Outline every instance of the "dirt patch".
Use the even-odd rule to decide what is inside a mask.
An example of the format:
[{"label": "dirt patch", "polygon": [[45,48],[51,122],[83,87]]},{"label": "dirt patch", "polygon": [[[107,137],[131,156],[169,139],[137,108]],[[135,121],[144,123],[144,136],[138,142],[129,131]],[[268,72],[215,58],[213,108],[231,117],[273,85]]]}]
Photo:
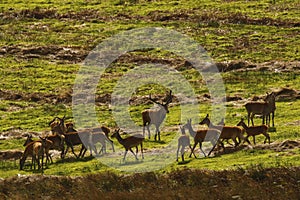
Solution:
[{"label": "dirt patch", "polygon": [[273,91],[274,92],[276,96],[276,100],[279,101],[295,101],[296,99],[300,99],[300,91],[295,90],[290,88],[283,88]]},{"label": "dirt patch", "polygon": [[3,56],[12,55],[17,58],[24,59],[40,58],[43,59],[59,62],[66,63],[79,63],[83,61],[88,54],[89,53],[85,50],[79,48],[73,47],[69,47],[47,46],[40,46],[36,47],[22,46],[3,46],[0,50],[0,56]]}]

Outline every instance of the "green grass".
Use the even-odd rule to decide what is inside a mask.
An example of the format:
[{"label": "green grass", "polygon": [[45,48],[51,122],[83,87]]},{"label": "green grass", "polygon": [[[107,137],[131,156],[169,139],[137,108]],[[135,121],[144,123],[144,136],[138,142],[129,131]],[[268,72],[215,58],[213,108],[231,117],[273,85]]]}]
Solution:
[{"label": "green grass", "polygon": [[[7,54],[0,48],[0,89],[5,93],[0,102],[0,131],[5,132],[15,129],[20,129],[24,132],[35,131],[49,131],[48,122],[55,116],[67,116],[68,120],[72,120],[72,102],[55,102],[60,98],[65,99],[71,94],[75,78],[80,66],[77,60],[59,58],[59,51],[68,53],[68,48],[76,51],[74,58],[83,58],[88,52],[105,39],[123,31],[145,27],[162,27],[175,30],[192,38],[205,48],[210,56],[217,62],[244,61],[259,64],[269,62],[268,66],[273,67],[273,63],[280,62],[286,63],[300,60],[299,48],[300,44],[298,2],[278,0],[273,4],[271,0],[255,1],[213,1],[209,0],[199,1],[188,0],[182,1],[167,0],[151,1],[142,0],[138,1],[109,0],[101,1],[81,1],[36,0],[31,2],[21,0],[16,2],[0,1],[0,45],[7,50]],[[183,59],[172,53],[159,49],[129,53],[106,69],[98,85],[96,93],[103,96],[111,94],[121,77],[138,65],[137,60],[145,59],[151,61],[166,59],[187,79],[196,94],[202,97],[209,92],[202,77],[196,70],[185,68]],[[292,165],[299,166],[299,149],[294,149],[292,153],[257,150],[246,150],[211,158],[187,159],[186,163],[172,163],[161,170],[172,170],[176,168],[203,168],[219,170],[242,167],[246,168],[256,164],[261,164],[267,167]],[[232,71],[221,73],[227,96],[237,95],[244,99],[285,87],[300,90],[299,71],[279,72],[259,70],[261,71]],[[145,141],[145,148],[149,150],[165,148],[178,132],[178,126],[191,117],[195,125],[214,108],[208,102],[202,101],[198,105],[199,115],[194,113],[195,109],[185,105],[171,104],[170,111],[162,128],[161,137],[164,142],[154,142],[153,138]],[[280,142],[287,139],[297,140],[300,135],[300,127],[294,124],[299,118],[300,99],[293,101],[277,102],[275,122],[277,132],[270,132],[272,142]],[[70,158],[65,162],[57,161],[45,170],[45,174],[62,175],[80,175],[110,170],[107,166],[95,159],[87,158],[75,161]],[[241,117],[247,117],[243,103],[227,102],[226,108],[225,124],[236,125]],[[96,110],[98,123],[113,127],[117,125],[109,104],[97,103]],[[138,86],[131,98],[152,95],[164,95],[167,88],[154,84]],[[145,102],[138,102],[127,108],[132,120],[142,130],[141,110],[153,107]],[[0,172],[0,177],[8,177],[18,173],[31,174],[32,170],[19,171],[14,162],[3,162]],[[0,141],[0,150],[23,149],[23,139],[12,139]],[[51,51],[49,53],[34,55],[27,49],[39,49]],[[144,167],[150,163],[147,159],[135,167]],[[264,136],[257,136],[257,143],[263,143]],[[256,125],[261,122],[261,118],[255,118]],[[221,116],[216,116],[215,123],[221,120]],[[184,115],[181,109],[185,110],[188,115]],[[174,160],[176,151],[172,153]],[[151,133],[155,132],[152,126]]]}]

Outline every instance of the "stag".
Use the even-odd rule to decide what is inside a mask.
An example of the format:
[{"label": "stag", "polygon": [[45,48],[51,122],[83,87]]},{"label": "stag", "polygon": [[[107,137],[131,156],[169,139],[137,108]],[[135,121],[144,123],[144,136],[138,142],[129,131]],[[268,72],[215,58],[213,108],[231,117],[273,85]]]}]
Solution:
[{"label": "stag", "polygon": [[170,91],[166,98],[166,102],[164,103],[160,103],[151,98],[151,94],[149,95],[149,99],[157,105],[158,105],[158,108],[152,109],[150,109],[144,110],[142,113],[143,127],[143,134],[145,137],[145,127],[147,127],[148,133],[148,137],[150,140],[150,128],[149,128],[151,124],[154,124],[156,129],[155,132],[155,136],[154,138],[156,142],[157,137],[158,135],[158,139],[160,142],[160,132],[159,128],[161,124],[165,118],[167,113],[169,113],[168,107],[169,105],[172,101],[172,92],[170,89]]},{"label": "stag", "polygon": [[267,93],[267,95],[264,99],[264,102],[249,102],[245,104],[245,107],[247,111],[248,117],[248,127],[251,119],[252,126],[254,126],[254,124],[253,119],[255,114],[263,115],[262,116],[262,124],[265,124],[265,118],[267,124],[270,123],[270,116],[272,113],[272,124],[274,128],[274,115],[276,107],[275,102],[275,95],[273,92],[270,94]]}]

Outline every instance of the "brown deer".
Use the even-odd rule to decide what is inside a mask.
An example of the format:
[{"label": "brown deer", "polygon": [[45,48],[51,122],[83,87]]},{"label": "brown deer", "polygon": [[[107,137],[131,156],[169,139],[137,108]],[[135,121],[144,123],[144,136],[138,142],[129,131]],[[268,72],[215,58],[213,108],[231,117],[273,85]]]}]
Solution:
[{"label": "brown deer", "polygon": [[[264,113],[264,115],[266,119],[266,125],[269,125],[270,127],[271,114],[272,116],[272,127],[274,127],[274,121],[276,106],[275,102],[276,100],[275,101],[276,96],[274,92],[270,93],[267,93],[267,95],[265,99],[265,100],[268,104],[269,105],[265,108]],[[263,123],[264,125],[264,120]]]},{"label": "brown deer", "polygon": [[[110,139],[109,138],[110,129],[109,128],[105,126],[101,126],[100,128],[90,128],[79,131],[82,140],[85,141],[86,147],[87,145],[90,150],[90,154],[92,157],[92,151],[94,151],[96,155],[100,154],[101,153],[106,153],[106,142],[107,142],[112,146],[112,150],[115,151],[113,141]],[[78,132],[74,127],[74,123],[70,122],[69,121],[66,125],[67,133],[70,132]],[[96,143],[100,143],[102,146],[100,151],[98,152],[96,148]],[[82,132],[82,131],[85,131],[83,135]],[[85,154],[85,151],[84,150],[83,155]]]},{"label": "brown deer", "polygon": [[266,123],[270,122],[270,116],[272,113],[272,124],[274,128],[274,113],[276,108],[275,101],[275,95],[273,92],[270,94],[267,93],[267,95],[264,99],[264,102],[256,102],[252,101],[245,104],[245,107],[247,111],[248,121],[248,125],[249,127],[250,119],[253,127],[254,125],[253,119],[256,114],[261,115],[262,115],[262,124],[265,124],[265,120],[266,118]]},{"label": "brown deer", "polygon": [[268,128],[268,126],[264,125],[248,127],[244,122],[242,118],[241,121],[236,125],[238,126],[242,126],[245,130],[247,135],[245,139],[245,141],[247,141],[250,145],[250,140],[249,142],[248,137],[252,136],[253,137],[253,141],[254,145],[256,144],[255,140],[255,136],[261,134],[262,134],[266,137],[265,138],[264,142],[265,144],[267,139],[270,145],[270,136],[267,132]]},{"label": "brown deer", "polygon": [[[53,149],[61,151],[61,157],[63,160],[64,156],[64,137],[62,134],[61,136],[57,134],[49,134],[51,135],[47,135],[47,139],[51,141],[52,141],[53,144],[52,145],[50,149],[51,150],[55,150]],[[29,143],[34,141],[31,134],[29,134],[28,133],[27,138],[24,144],[23,145],[24,147],[28,145]],[[51,154],[49,154],[50,156],[51,163],[53,163],[51,156]]]},{"label": "brown deer", "polygon": [[[225,140],[232,139],[235,145],[236,148],[242,140],[246,140],[245,139],[243,135],[244,130],[240,127],[236,126],[220,126],[212,124],[212,123],[209,118],[209,117],[208,113],[205,118],[199,123],[201,125],[205,124],[210,128],[217,129],[221,131],[220,140]],[[222,145],[223,149],[225,149],[224,145],[221,141],[220,144]],[[238,138],[239,140],[239,142],[235,139]]]},{"label": "brown deer", "polygon": [[[65,138],[65,142],[67,146],[67,147],[64,153],[64,157],[65,157],[70,147],[72,151],[76,158],[83,157],[87,149],[83,143],[81,139],[81,137],[86,137],[84,136],[89,135],[89,132],[88,131],[72,132],[68,132],[64,122],[65,118],[65,115],[63,118],[55,117],[54,120],[57,119],[59,119],[59,123],[58,123],[54,121],[51,123],[50,124],[52,133],[58,133],[56,134],[63,135]],[[78,157],[74,151],[74,146],[76,146],[77,145],[81,145],[81,149],[79,154]],[[87,141],[89,140],[85,140],[83,141]]]},{"label": "brown deer", "polygon": [[[120,132],[120,129],[116,129],[112,135],[111,137],[114,138],[116,138],[121,145],[125,148],[125,154],[124,152],[123,163],[125,160],[125,158],[129,149],[130,150],[135,157],[137,161],[138,159],[137,155],[138,151],[138,147],[140,144],[142,157],[144,160],[143,149],[143,145],[144,137],[140,134],[136,134],[123,139],[120,135],[119,130]],[[134,147],[136,147],[136,153],[134,153],[132,149]]]},{"label": "brown deer", "polygon": [[192,127],[192,120],[190,119],[188,119],[186,124],[182,127],[188,129],[190,134],[194,139],[194,145],[192,149],[189,157],[191,157],[193,153],[195,158],[196,158],[196,155],[194,154],[194,150],[198,143],[201,151],[204,155],[206,158],[206,155],[202,148],[202,143],[205,141],[210,141],[213,146],[213,147],[210,151],[207,156],[209,156],[217,144],[219,140],[219,137],[221,133],[219,130],[215,129],[205,129],[194,131]]},{"label": "brown deer", "polygon": [[158,105],[158,108],[156,109],[149,109],[145,110],[142,112],[143,128],[143,134],[145,137],[145,127],[147,127],[148,133],[148,137],[150,140],[150,128],[149,128],[151,124],[154,124],[156,129],[154,138],[156,142],[157,137],[158,135],[158,139],[160,142],[160,132],[159,128],[161,124],[165,118],[167,113],[169,113],[168,105],[172,102],[172,93],[171,89],[170,91],[166,98],[167,99],[165,103],[160,103],[151,98],[151,95],[149,95],[149,99],[157,105]]},{"label": "brown deer", "polygon": [[185,130],[185,128],[180,126],[181,134],[182,134],[178,139],[178,145],[177,152],[176,161],[178,161],[178,157],[179,151],[180,149],[181,154],[182,162],[184,162],[184,152],[186,147],[189,147],[192,151],[192,148],[190,144],[190,139],[188,135],[186,135]]},{"label": "brown deer", "polygon": [[[48,141],[46,136],[46,138],[41,138],[40,136],[40,141],[35,141],[28,143],[24,151],[20,160],[20,170],[22,170],[27,157],[30,156],[31,156],[33,160],[32,164],[34,165],[34,170],[35,168],[35,161],[38,165],[38,169],[42,168],[43,170],[43,161],[44,155],[45,153],[48,158],[49,154],[49,150],[53,143],[49,140]],[[42,164],[40,164],[40,157],[42,160]],[[47,162],[46,163],[47,165]]]}]

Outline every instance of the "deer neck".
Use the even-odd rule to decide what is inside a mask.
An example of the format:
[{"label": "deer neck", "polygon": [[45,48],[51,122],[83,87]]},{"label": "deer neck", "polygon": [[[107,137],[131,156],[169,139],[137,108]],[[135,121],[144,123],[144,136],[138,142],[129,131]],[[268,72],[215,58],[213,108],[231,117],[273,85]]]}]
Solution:
[{"label": "deer neck", "polygon": [[241,126],[246,130],[249,128],[245,123],[241,123]]},{"label": "deer neck", "polygon": [[117,133],[116,136],[116,138],[120,144],[123,144],[124,143],[124,139],[121,137],[119,133]]},{"label": "deer neck", "polygon": [[193,130],[192,126],[189,126],[187,127],[191,136],[194,137],[196,136],[196,132]]}]

